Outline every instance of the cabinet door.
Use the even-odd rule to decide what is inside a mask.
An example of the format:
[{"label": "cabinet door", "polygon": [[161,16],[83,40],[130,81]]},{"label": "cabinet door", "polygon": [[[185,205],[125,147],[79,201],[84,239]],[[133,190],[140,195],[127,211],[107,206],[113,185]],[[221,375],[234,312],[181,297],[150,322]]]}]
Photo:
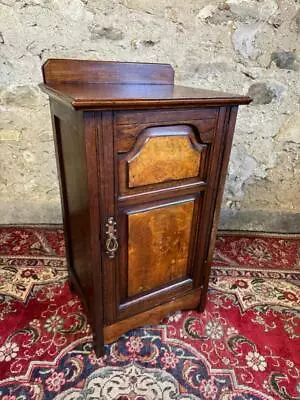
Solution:
[{"label": "cabinet door", "polygon": [[[107,222],[106,240],[112,237],[107,256],[111,258],[110,267],[104,267],[104,283],[106,287],[105,304],[105,322],[110,323],[146,310],[201,287],[201,269],[205,263],[206,239],[210,229],[210,211],[212,206],[221,138],[222,113],[217,109],[203,109],[199,110],[171,111],[116,112],[114,119],[114,157],[110,167],[114,169],[113,218],[111,225]],[[116,250],[116,239],[119,245]]]}]

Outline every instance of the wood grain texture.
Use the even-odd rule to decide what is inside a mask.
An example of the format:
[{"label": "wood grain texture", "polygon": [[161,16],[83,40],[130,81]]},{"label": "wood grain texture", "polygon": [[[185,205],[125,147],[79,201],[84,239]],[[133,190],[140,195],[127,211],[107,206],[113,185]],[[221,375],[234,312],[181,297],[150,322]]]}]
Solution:
[{"label": "wood grain texture", "polygon": [[93,291],[88,294],[93,303],[93,307],[91,311],[93,323],[92,322],[94,340],[96,352],[100,354],[103,350],[104,341],[103,336],[103,327],[104,313],[103,306],[104,302],[103,295],[103,290],[99,290],[103,285],[103,272],[100,243],[100,231],[101,223],[100,216],[98,170],[98,164],[97,145],[98,141],[97,134],[97,120],[94,112],[88,112],[83,115],[82,121],[85,140],[85,151],[88,197],[89,195],[89,206],[90,240],[90,248],[91,266],[92,272],[91,277],[93,281]]},{"label": "wood grain texture", "polygon": [[[180,192],[166,201],[160,199],[159,194],[154,202],[150,202],[137,204],[133,207],[129,206],[122,207],[118,202],[120,208],[118,218],[119,224],[120,242],[121,244],[119,254],[118,270],[117,281],[120,292],[118,307],[119,307],[118,320],[134,315],[135,310],[144,311],[164,302],[166,302],[173,297],[179,297],[183,295],[194,286],[194,267],[195,261],[191,249],[195,239],[198,216],[201,211],[202,207],[203,192],[193,194],[188,196],[183,195],[184,189]],[[187,266],[187,277],[170,282],[165,285],[140,293],[132,297],[128,297],[128,214],[140,212],[144,210],[157,209],[161,207],[173,204],[186,203],[192,200],[194,210],[193,214],[191,230],[189,242],[190,242],[191,248],[189,248]],[[151,198],[152,195],[147,198]]]},{"label": "wood grain texture", "polygon": [[174,71],[170,64],[135,63],[106,61],[76,60],[74,59],[48,59],[42,67],[43,71],[44,81],[46,84],[69,83],[77,83],[96,84],[103,83],[114,84],[118,83],[127,84],[173,84],[174,80]]},{"label": "wood grain texture", "polygon": [[136,194],[141,197],[141,193],[154,192],[168,189],[171,190],[178,186],[190,183],[192,185],[204,180],[206,175],[206,158],[209,145],[199,143],[199,138],[201,134],[194,128],[187,124],[185,125],[172,125],[151,127],[141,130],[134,143],[132,148],[127,153],[121,153],[118,157],[119,192],[122,198],[131,197]]},{"label": "wood grain texture", "polygon": [[[65,223],[67,244],[67,258],[69,265],[69,270],[73,278],[80,282],[81,290],[85,293],[92,292],[93,289],[90,280],[92,272],[90,263],[89,242],[90,237],[89,214],[89,204],[87,186],[87,178],[85,160],[85,153],[84,136],[80,120],[81,116],[77,114],[72,110],[57,103],[52,101],[51,107],[54,123],[54,132],[60,177],[64,219]],[[90,299],[86,298],[86,304],[91,307]],[[86,254],[86,260],[82,259],[82,254]],[[81,233],[84,233],[84,238],[81,238]],[[78,197],[78,190],[82,194]]]},{"label": "wood grain texture", "polygon": [[[97,207],[93,209],[93,192],[89,191],[92,178],[90,168],[95,161],[93,157],[93,151],[89,151],[89,146],[93,145],[92,127],[83,123],[83,115],[51,99],[50,105],[53,124],[54,138],[60,181],[64,227],[66,243],[66,253],[70,284],[81,298],[89,321],[93,329],[98,350],[103,348],[103,331],[96,328],[103,326],[102,309],[103,301],[97,302],[98,289],[101,284],[101,279],[95,289],[95,263],[99,262],[99,257],[95,248],[95,242],[99,241],[99,223],[97,227]],[[89,152],[89,165],[86,164],[86,151]],[[90,131],[89,139],[85,143],[86,131]],[[92,226],[95,235],[90,234]],[[95,224],[91,225],[91,218]],[[93,185],[97,192],[97,187]]]},{"label": "wood grain texture", "polygon": [[145,291],[152,290],[178,279],[182,279],[187,277],[188,260],[191,230],[193,214],[194,201],[183,202],[183,203],[167,205],[146,211],[131,212],[128,216],[128,296],[134,296]]},{"label": "wood grain texture", "polygon": [[207,261],[203,269],[198,272],[202,275],[202,283],[203,289],[200,302],[199,307],[200,312],[204,311],[207,297],[203,293],[207,293],[213,254],[215,247],[216,238],[220,215],[222,201],[227,171],[232,145],[235,125],[238,111],[238,107],[226,108],[226,114],[224,123],[222,127],[222,140],[223,138],[222,149],[219,155],[218,182],[215,188],[215,203],[212,209],[211,226],[211,233],[207,244],[208,248],[207,253]]},{"label": "wood grain texture", "polygon": [[201,289],[196,289],[185,295],[177,298],[169,298],[167,303],[156,306],[151,309],[141,313],[138,312],[133,316],[127,318],[108,326],[104,326],[104,341],[108,344],[113,342],[119,338],[123,333],[140,326],[144,325],[148,325],[157,324],[167,315],[176,311],[176,310],[193,309],[199,305],[199,301],[201,293]]},{"label": "wood grain texture", "polygon": [[121,111],[116,112],[115,119],[116,126],[119,127],[123,125],[126,125],[133,128],[137,125],[151,124],[152,126],[163,123],[170,124],[177,124],[181,121],[183,124],[189,121],[206,121],[210,124],[214,124],[216,119],[218,115],[218,107],[212,107],[210,108],[186,109],[185,110],[179,109],[175,109],[161,110],[163,109],[149,110]]},{"label": "wood grain texture", "polygon": [[195,263],[194,267],[195,271],[194,278],[194,283],[196,287],[198,286],[202,287],[204,274],[207,268],[208,246],[210,238],[212,226],[212,214],[214,210],[215,195],[218,188],[218,174],[220,163],[220,153],[222,149],[223,136],[224,132],[224,127],[226,119],[226,107],[221,107],[219,110],[214,142],[213,142],[209,153],[207,169],[207,181],[208,185],[204,195],[203,204],[201,214],[201,220],[198,220],[197,224],[198,228],[196,243],[198,244],[195,248]]},{"label": "wood grain texture", "polygon": [[[115,130],[116,136],[115,140],[116,152],[121,153],[129,152],[133,147],[140,133],[149,128],[159,126],[161,127],[174,125],[189,126],[191,130],[195,132],[197,137],[197,140],[201,143],[209,144],[214,140],[214,136],[216,124],[216,119],[197,119],[199,120],[188,119],[188,112],[185,120],[173,118],[173,110],[169,113],[172,115],[165,114],[166,117],[165,121],[160,121],[137,124],[132,124],[116,125]],[[157,115],[159,118],[159,113]]]},{"label": "wood grain texture", "polygon": [[108,257],[106,253],[105,241],[106,239],[106,224],[109,217],[115,217],[115,205],[113,201],[114,195],[114,152],[113,129],[113,116],[111,112],[96,113],[97,135],[98,170],[99,192],[100,220],[101,254],[103,281],[102,291],[105,305],[104,310],[104,321],[107,323],[116,320],[116,302],[108,299],[116,299],[118,291],[116,284],[116,272],[117,266],[115,260]]},{"label": "wood grain texture", "polygon": [[128,170],[129,178],[128,182],[129,188],[164,182],[177,180],[194,177],[198,176],[200,164],[201,154],[192,145],[188,136],[157,136],[148,138],[143,146],[133,159],[128,161]]},{"label": "wood grain texture", "polygon": [[44,84],[40,85],[41,89],[64,102],[66,102],[76,109],[83,109],[88,110],[99,109],[104,110],[137,109],[141,109],[180,107],[216,106],[242,104],[247,104],[252,100],[248,97],[201,89],[196,89],[177,85],[131,84],[102,84],[80,83],[50,83],[46,85]]},{"label": "wood grain texture", "polygon": [[127,194],[118,196],[118,200],[120,207],[124,207],[124,205],[134,205],[143,204],[146,202],[154,202],[160,200],[171,200],[180,196],[184,196],[196,194],[200,193],[205,191],[207,187],[207,183],[197,178],[195,179],[189,179],[177,182],[175,181],[169,183],[165,183],[162,187],[154,187],[157,185],[150,185],[139,189],[143,189],[131,194]]}]

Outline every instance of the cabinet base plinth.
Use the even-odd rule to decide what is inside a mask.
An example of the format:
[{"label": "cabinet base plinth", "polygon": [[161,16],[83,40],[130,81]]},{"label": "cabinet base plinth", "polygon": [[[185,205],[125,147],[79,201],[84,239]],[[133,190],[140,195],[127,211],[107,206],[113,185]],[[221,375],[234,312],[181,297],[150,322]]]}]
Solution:
[{"label": "cabinet base plinth", "polygon": [[188,294],[180,297],[171,301],[166,304],[160,305],[150,310],[135,315],[124,320],[119,321],[111,325],[104,327],[104,340],[105,344],[111,343],[117,340],[121,335],[125,333],[129,330],[140,326],[153,324],[157,324],[165,317],[170,313],[174,312],[178,310],[187,309],[196,309],[199,305],[201,293],[201,289],[197,289],[192,291]]}]

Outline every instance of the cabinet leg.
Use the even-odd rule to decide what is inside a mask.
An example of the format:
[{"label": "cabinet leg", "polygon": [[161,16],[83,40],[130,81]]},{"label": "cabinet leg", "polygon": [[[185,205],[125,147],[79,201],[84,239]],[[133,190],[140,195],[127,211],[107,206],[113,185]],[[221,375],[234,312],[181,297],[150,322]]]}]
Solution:
[{"label": "cabinet leg", "polygon": [[204,311],[206,304],[207,297],[208,285],[204,285],[202,288],[200,297],[200,301],[199,305],[197,309],[198,312],[202,313]]},{"label": "cabinet leg", "polygon": [[76,290],[73,282],[69,276],[68,282],[70,290],[73,294],[76,294]]},{"label": "cabinet leg", "polygon": [[94,335],[93,344],[94,342],[94,350],[96,354],[96,357],[99,358],[103,357],[105,353],[103,337],[102,335]]},{"label": "cabinet leg", "polygon": [[204,312],[205,306],[205,300],[202,299],[202,295],[200,301],[198,308],[197,307],[197,311],[200,313]]}]

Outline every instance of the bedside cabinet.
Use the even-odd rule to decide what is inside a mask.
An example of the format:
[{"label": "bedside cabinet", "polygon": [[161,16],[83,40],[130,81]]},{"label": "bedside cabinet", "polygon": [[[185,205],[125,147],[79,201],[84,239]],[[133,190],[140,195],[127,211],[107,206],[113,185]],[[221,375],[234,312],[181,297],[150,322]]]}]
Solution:
[{"label": "bedside cabinet", "polygon": [[204,309],[222,195],[233,135],[238,105],[250,103],[251,99],[247,97],[174,85],[174,70],[168,64],[152,64],[50,59],[43,66],[44,83],[39,86],[49,95],[63,208],[63,215],[70,284],[81,298],[93,330],[96,353],[102,356],[104,344],[113,342],[126,331],[141,325],[157,323],[166,315],[179,309]]}]

